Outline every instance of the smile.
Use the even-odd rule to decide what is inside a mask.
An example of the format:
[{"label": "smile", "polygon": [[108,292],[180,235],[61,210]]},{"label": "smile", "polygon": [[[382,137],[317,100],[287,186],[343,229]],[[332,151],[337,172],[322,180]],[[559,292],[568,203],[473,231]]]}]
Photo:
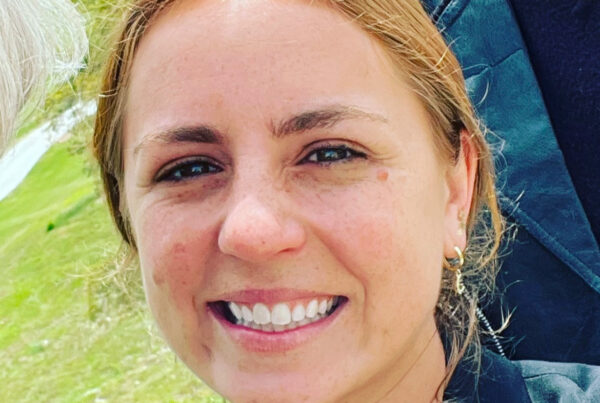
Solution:
[{"label": "smile", "polygon": [[345,297],[335,296],[329,296],[305,300],[285,302],[278,302],[271,304],[267,304],[260,302],[250,304],[231,301],[220,301],[209,304],[216,313],[222,315],[229,323],[242,327],[271,333],[282,332],[299,328],[322,320],[333,314],[345,299]]}]

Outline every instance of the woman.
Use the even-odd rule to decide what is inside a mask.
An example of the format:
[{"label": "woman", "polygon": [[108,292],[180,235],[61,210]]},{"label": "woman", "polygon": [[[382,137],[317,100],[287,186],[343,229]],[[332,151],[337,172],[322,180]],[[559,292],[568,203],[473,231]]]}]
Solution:
[{"label": "woman", "polygon": [[13,133],[19,112],[28,101],[33,104],[40,99],[48,82],[55,83],[66,79],[81,66],[81,61],[87,50],[88,45],[83,18],[77,12],[75,7],[70,1],[60,0],[12,0],[0,2],[0,95],[0,156],[7,145],[10,137]]},{"label": "woman", "polygon": [[[93,142],[113,215],[123,237],[139,257],[148,303],[168,343],[189,368],[215,390],[234,402],[343,402],[471,400],[530,401],[525,379],[535,366],[514,363],[480,350],[475,309],[478,298],[491,287],[493,276],[490,264],[496,251],[502,226],[495,199],[489,152],[467,98],[459,66],[417,1],[319,1],[173,1],[143,0],[132,7],[107,69]],[[478,218],[482,211],[491,218],[492,228],[483,228]],[[473,371],[480,367],[479,388]]]}]

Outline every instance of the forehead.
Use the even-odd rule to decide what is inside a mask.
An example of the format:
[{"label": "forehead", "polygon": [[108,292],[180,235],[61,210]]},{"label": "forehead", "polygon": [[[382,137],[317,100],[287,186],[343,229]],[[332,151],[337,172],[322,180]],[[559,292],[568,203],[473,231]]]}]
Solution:
[{"label": "forehead", "polygon": [[311,108],[310,103],[337,103],[341,97],[345,103],[358,103],[368,109],[370,100],[365,94],[378,92],[392,96],[389,80],[394,74],[382,51],[365,32],[337,12],[326,7],[299,1],[248,0],[210,1],[183,0],[177,2],[156,19],[139,44],[132,68],[125,117],[125,128],[135,126],[135,132],[140,134],[178,124],[192,124],[207,116],[234,124],[231,114],[235,111],[236,118],[248,113],[274,120],[297,109]]}]

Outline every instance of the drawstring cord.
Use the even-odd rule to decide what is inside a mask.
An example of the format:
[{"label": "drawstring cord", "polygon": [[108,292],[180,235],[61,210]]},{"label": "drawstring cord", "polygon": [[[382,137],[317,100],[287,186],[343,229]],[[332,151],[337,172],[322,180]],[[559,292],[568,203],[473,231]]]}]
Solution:
[{"label": "drawstring cord", "polygon": [[503,348],[500,343],[496,333],[491,326],[488,320],[482,311],[478,306],[476,309],[476,314],[478,318],[484,325],[488,332],[491,336],[493,342],[499,354],[505,358],[507,358]]}]

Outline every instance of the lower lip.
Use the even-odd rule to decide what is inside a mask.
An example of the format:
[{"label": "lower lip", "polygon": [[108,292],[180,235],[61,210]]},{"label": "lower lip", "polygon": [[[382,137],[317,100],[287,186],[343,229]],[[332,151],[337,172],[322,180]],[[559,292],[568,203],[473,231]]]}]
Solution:
[{"label": "lower lip", "polygon": [[208,309],[209,314],[225,329],[234,342],[240,345],[246,350],[251,352],[268,353],[280,353],[292,350],[308,342],[317,336],[332,324],[346,306],[347,301],[342,304],[329,316],[320,320],[301,327],[280,332],[266,332],[233,324],[224,318],[216,314],[210,309]]}]

